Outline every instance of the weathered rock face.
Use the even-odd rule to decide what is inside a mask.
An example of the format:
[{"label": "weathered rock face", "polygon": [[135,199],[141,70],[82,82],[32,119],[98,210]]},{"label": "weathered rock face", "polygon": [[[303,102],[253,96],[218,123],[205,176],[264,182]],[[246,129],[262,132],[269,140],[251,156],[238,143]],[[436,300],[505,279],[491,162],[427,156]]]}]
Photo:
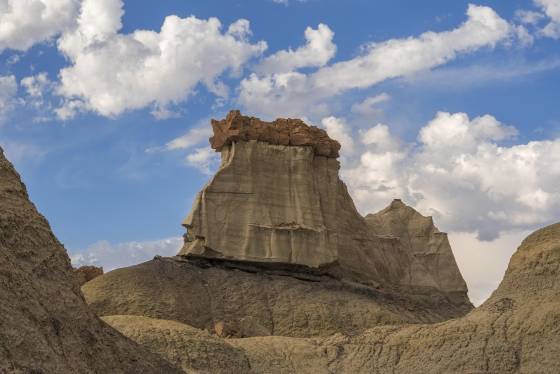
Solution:
[{"label": "weathered rock face", "polygon": [[425,217],[412,208],[406,205],[400,200],[394,200],[387,208],[375,214],[369,214],[365,218],[372,232],[377,235],[395,237],[403,244],[416,260],[415,265],[420,267],[419,271],[411,271],[411,277],[420,277],[424,279],[410,279],[410,284],[429,284],[433,281],[433,286],[448,293],[461,292],[467,289],[466,284],[459,271],[446,233],[440,232],[435,226],[431,217]]},{"label": "weathered rock face", "polygon": [[104,272],[102,267],[90,266],[82,266],[76,269],[73,269],[74,275],[79,286],[83,286],[87,282],[92,280],[99,276],[103,275]]},{"label": "weathered rock face", "polygon": [[62,246],[53,235],[47,222],[38,212],[29,200],[26,190],[13,166],[5,159],[0,148],[0,373],[91,373],[95,372],[114,373],[146,373],[177,372],[167,362],[117,332],[98,319],[85,303],[74,277],[68,256]]},{"label": "weathered rock face", "polygon": [[[332,275],[388,289],[395,288],[427,288],[447,293],[461,303],[468,303],[466,286],[453,259],[450,247],[428,218],[421,219],[418,213],[412,221],[400,223],[403,229],[393,232],[383,227],[394,227],[389,223],[378,223],[372,218],[369,222],[358,213],[344,184],[339,177],[339,162],[333,157],[326,157],[311,144],[321,144],[327,135],[323,133],[313,139],[316,130],[296,120],[298,133],[304,133],[307,140],[279,145],[269,137],[269,133],[287,120],[278,120],[270,124],[232,112],[224,121],[212,121],[215,134],[211,141],[214,148],[221,150],[222,160],[220,169],[197,197],[191,212],[184,222],[187,231],[185,245],[179,255],[254,262],[301,265],[313,268],[329,268]],[[429,235],[416,241],[411,245],[410,236]],[[377,220],[392,220],[391,215],[380,214]]]},{"label": "weathered rock face", "polygon": [[264,122],[257,118],[253,117],[242,116],[239,111],[234,110],[229,113],[225,119],[220,121],[212,120],[211,124],[215,135],[209,140],[213,149],[220,151],[225,147],[237,142],[253,140],[259,141],[274,145],[295,146],[306,146],[311,147],[316,155],[333,158],[339,158],[340,143],[330,138],[325,131],[316,127],[307,125],[302,121],[298,119],[278,119],[272,122]]},{"label": "weathered rock face", "polygon": [[[138,321],[129,317],[109,317],[105,319],[126,335],[170,359],[180,358],[183,368],[203,368],[204,364],[195,360],[209,343],[220,348],[211,350],[216,355],[208,359],[208,364],[236,355],[233,363],[240,373],[406,373],[501,373],[560,373],[560,223],[535,232],[526,239],[512,258],[504,279],[488,301],[465,317],[431,325],[426,324],[379,326],[357,334],[338,333],[326,338],[297,338],[277,336],[222,340],[206,335],[200,339],[192,339],[196,332],[184,324],[175,325],[163,320]],[[249,361],[249,366],[240,366],[245,360]],[[202,372],[215,372],[203,369]]]},{"label": "weathered rock face", "polygon": [[224,336],[242,337],[265,336],[317,337],[330,335],[338,332],[351,333],[380,325],[438,322],[465,315],[473,308],[467,303],[458,304],[444,294],[429,292],[423,295],[413,294],[388,294],[374,288],[334,279],[326,274],[315,274],[304,270],[268,268],[253,264],[187,260],[178,258],[158,258],[142,264],[112,271],[85,284],[82,289],[88,305],[100,316],[123,315],[138,315],[152,318],[177,321]]}]

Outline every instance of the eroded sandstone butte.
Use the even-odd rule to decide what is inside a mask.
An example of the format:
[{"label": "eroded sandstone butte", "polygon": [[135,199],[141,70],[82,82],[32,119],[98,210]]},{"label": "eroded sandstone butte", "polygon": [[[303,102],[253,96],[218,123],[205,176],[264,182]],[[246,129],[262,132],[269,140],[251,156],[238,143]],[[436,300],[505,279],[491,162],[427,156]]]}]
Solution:
[{"label": "eroded sandstone butte", "polygon": [[[239,337],[269,336],[310,337],[327,336],[338,332],[355,333],[374,326],[417,323],[432,323],[462,316],[472,309],[465,283],[457,267],[446,235],[438,231],[430,217],[423,216],[397,199],[383,211],[365,218],[359,214],[338,174],[340,166],[336,158],[318,154],[314,146],[319,140],[308,139],[303,145],[279,145],[274,139],[259,135],[274,133],[277,124],[296,123],[299,132],[310,136],[317,131],[300,121],[280,119],[269,123],[232,111],[224,121],[212,121],[215,134],[210,143],[222,154],[222,166],[197,197],[191,213],[184,223],[188,230],[184,247],[175,258],[158,258],[139,265],[113,271],[86,283],[83,288],[87,302],[100,316],[133,315],[179,322],[220,335]],[[321,131],[320,143],[336,144]]]},{"label": "eroded sandstone butte", "polygon": [[123,336],[103,322],[87,307],[73,273],[66,251],[54,236],[46,220],[29,200],[26,189],[12,165],[6,160],[0,148],[0,373],[175,373],[175,369],[162,358]]},{"label": "eroded sandstone butte", "polygon": [[[143,264],[110,272],[83,285],[85,298],[104,320],[126,335],[185,370],[206,373],[434,373],[560,373],[560,223],[529,235],[512,258],[502,284],[480,308],[470,311],[463,280],[458,271],[446,235],[438,230],[431,221],[397,199],[381,212],[360,217],[339,178],[336,158],[318,155],[311,146],[283,146],[262,141],[237,139],[221,147],[223,165],[199,196],[186,224],[189,230],[181,256],[155,259]],[[234,112],[229,119],[240,115]]]},{"label": "eroded sandstone butte", "polygon": [[[214,135],[210,140],[213,148],[221,152],[221,166],[212,179],[198,195],[191,212],[183,223],[188,231],[185,237],[185,245],[180,254],[184,256],[265,263],[301,265],[317,269],[325,269],[332,275],[387,289],[435,291],[444,293],[461,303],[468,303],[466,285],[458,269],[446,237],[435,228],[432,221],[396,202],[389,208],[394,214],[379,214],[366,219],[358,213],[344,183],[339,179],[338,143],[330,139],[324,131],[307,125],[300,120],[280,119],[273,122],[264,122],[252,117],[244,117],[237,111],[231,111],[225,120],[212,122]],[[323,149],[336,149],[336,152],[317,151]]]}]

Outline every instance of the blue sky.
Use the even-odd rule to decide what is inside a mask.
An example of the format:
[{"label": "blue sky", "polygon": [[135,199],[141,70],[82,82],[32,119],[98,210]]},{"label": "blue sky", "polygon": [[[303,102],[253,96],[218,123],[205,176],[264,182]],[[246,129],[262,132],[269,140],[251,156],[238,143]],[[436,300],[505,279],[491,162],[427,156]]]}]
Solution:
[{"label": "blue sky", "polygon": [[482,300],[500,279],[514,246],[528,231],[560,219],[559,171],[560,129],[560,0],[496,1],[381,1],[293,0],[207,1],[33,0],[24,5],[16,0],[0,0],[0,144],[20,171],[35,202],[77,263],[94,262],[109,268],[134,263],[157,253],[172,254],[180,244],[181,222],[189,210],[194,197],[217,165],[216,155],[208,151],[208,119],[223,117],[231,107],[269,120],[280,115],[298,117],[325,128],[343,143],[342,174],[363,214],[380,209],[397,196],[433,218],[442,230],[448,231],[474,300]]}]

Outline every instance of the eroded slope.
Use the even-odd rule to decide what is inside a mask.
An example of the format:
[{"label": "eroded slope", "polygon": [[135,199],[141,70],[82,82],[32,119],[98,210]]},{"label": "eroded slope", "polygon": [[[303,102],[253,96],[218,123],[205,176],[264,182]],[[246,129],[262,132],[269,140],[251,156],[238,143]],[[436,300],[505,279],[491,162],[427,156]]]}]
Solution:
[{"label": "eroded slope", "polygon": [[147,373],[176,372],[173,368],[161,358],[123,336],[100,320],[89,310],[75,281],[69,259],[64,249],[54,236],[46,220],[37,211],[29,199],[26,189],[12,165],[5,158],[0,148],[0,372],[15,373],[91,373],[95,372],[118,373]]}]

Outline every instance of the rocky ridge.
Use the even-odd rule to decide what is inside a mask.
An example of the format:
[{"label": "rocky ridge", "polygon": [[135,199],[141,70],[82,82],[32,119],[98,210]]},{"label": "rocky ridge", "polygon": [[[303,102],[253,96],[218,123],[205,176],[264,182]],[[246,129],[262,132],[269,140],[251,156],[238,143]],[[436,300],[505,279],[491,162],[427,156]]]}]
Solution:
[{"label": "rocky ridge", "polygon": [[92,373],[96,372],[117,373],[173,373],[178,371],[161,357],[123,336],[103,322],[87,307],[73,273],[67,253],[52,233],[48,223],[29,200],[26,189],[12,165],[7,161],[0,148],[0,356],[0,373]]}]

